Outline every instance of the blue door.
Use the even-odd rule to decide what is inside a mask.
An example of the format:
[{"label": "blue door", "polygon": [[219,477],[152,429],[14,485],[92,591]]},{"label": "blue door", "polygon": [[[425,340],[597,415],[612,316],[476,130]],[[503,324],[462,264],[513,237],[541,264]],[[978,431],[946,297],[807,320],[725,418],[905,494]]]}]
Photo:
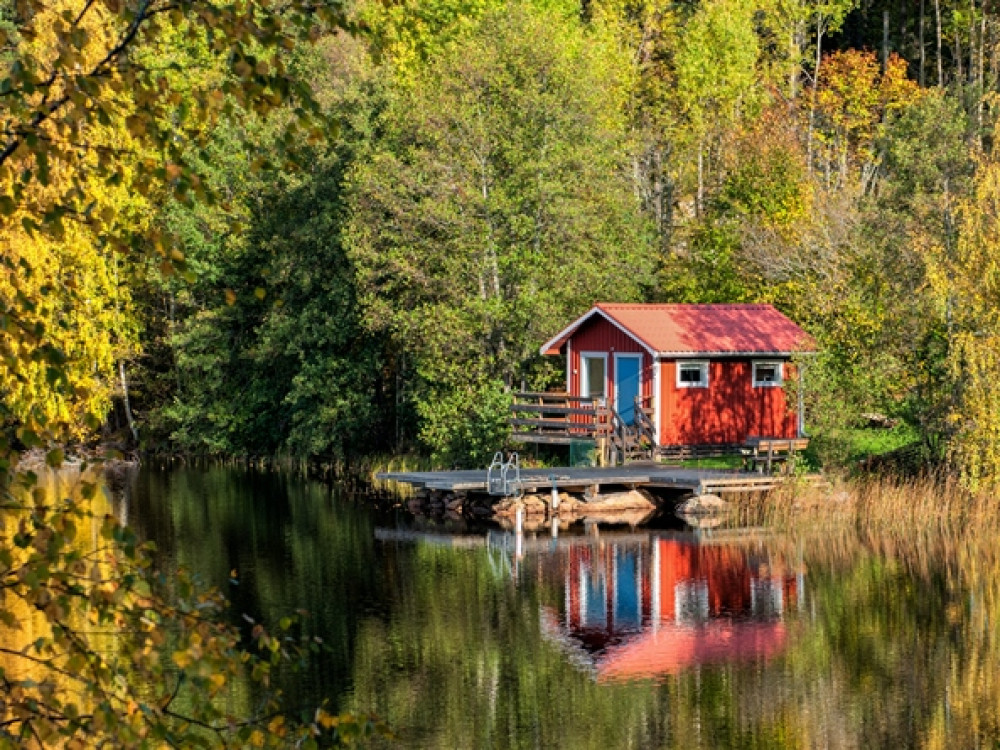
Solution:
[{"label": "blue door", "polygon": [[632,425],[635,420],[635,400],[640,394],[640,383],[641,355],[631,356],[623,356],[619,355],[615,359],[616,410],[627,425]]}]

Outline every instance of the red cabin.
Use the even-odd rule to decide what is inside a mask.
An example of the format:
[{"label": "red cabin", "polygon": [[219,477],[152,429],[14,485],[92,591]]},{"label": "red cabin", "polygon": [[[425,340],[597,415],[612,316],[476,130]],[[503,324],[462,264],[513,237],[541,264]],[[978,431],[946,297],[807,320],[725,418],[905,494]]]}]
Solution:
[{"label": "red cabin", "polygon": [[633,422],[635,398],[651,412],[658,446],[726,445],[743,443],[750,437],[794,438],[802,436],[801,411],[787,401],[783,385],[800,375],[790,360],[796,354],[816,350],[811,336],[769,304],[635,304],[599,303],[541,347],[542,354],[566,357],[568,395],[598,399],[613,407],[627,425]]}]

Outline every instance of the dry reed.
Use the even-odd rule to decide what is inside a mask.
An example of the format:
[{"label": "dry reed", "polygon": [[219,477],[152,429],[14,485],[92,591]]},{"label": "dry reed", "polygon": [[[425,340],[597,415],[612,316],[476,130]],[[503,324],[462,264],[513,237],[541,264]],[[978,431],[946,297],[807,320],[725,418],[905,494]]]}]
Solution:
[{"label": "dry reed", "polygon": [[899,531],[909,535],[930,532],[951,534],[1000,531],[1000,494],[988,491],[970,492],[951,476],[926,476],[906,479],[875,477],[849,481],[836,479],[825,487],[792,482],[765,496],[749,499],[740,506],[741,523],[785,529],[799,529],[818,526],[849,525],[860,531],[873,531],[882,534]]}]

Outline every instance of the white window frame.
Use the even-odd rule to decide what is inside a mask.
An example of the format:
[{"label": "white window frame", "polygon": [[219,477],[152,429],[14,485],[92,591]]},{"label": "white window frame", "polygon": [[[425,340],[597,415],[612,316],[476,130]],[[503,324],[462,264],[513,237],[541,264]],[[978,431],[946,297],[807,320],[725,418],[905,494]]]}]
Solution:
[{"label": "white window frame", "polygon": [[603,390],[605,403],[608,398],[608,377],[609,375],[608,362],[609,357],[607,352],[582,351],[579,353],[580,381],[580,397],[589,397],[589,374],[585,360],[591,358],[604,360],[604,385]]},{"label": "white window frame", "polygon": [[[784,382],[784,363],[779,360],[754,360],[752,363],[752,384],[754,388],[771,387],[782,387]],[[759,381],[757,375],[757,370],[759,366],[777,367],[777,380],[773,381]]]},{"label": "white window frame", "polygon": [[[676,365],[676,388],[708,388],[710,383],[710,369],[708,360],[677,360]],[[685,382],[681,380],[681,371],[684,366],[696,366],[700,368],[702,373],[702,382],[698,383]]]}]

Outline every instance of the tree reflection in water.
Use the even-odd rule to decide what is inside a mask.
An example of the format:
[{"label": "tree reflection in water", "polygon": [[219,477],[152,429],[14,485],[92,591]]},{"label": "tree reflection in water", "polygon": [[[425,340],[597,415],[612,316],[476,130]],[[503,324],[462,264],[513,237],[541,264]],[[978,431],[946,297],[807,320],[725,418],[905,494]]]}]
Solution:
[{"label": "tree reflection in water", "polygon": [[[555,548],[545,532],[524,538],[524,558],[516,561],[460,524],[414,519],[404,513],[376,514],[362,501],[291,479],[217,470],[143,474],[129,516],[169,559],[181,560],[223,586],[232,567],[241,572],[233,609],[266,621],[300,607],[311,612],[307,624],[332,647],[288,691],[304,703],[328,697],[332,708],[376,713],[392,723],[397,745],[420,747],[700,747],[959,748],[988,744],[1000,735],[1000,555],[995,530],[861,533],[851,524],[814,532],[723,537],[721,532],[696,536],[636,530],[617,535],[602,528],[598,539],[563,532]],[[376,533],[377,528],[405,531],[411,541]],[[438,538],[415,542],[413,532],[433,532]],[[461,532],[461,542],[441,544]]]}]

